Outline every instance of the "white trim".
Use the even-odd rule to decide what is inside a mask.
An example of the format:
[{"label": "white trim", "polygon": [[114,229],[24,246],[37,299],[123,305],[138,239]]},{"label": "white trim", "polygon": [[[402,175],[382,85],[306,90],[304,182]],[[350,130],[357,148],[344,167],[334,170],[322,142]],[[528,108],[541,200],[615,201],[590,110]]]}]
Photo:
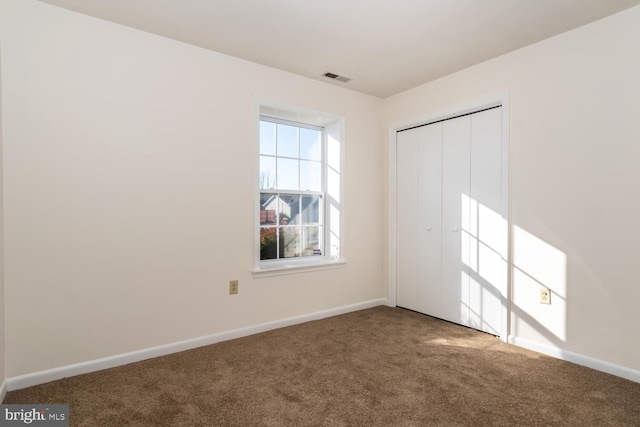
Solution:
[{"label": "white trim", "polygon": [[397,132],[398,128],[389,128],[388,171],[388,219],[388,240],[387,244],[388,248],[388,298],[390,306],[395,307],[397,304],[397,285],[396,280],[397,274],[397,217],[396,213],[397,205],[397,193],[396,189],[397,181]]},{"label": "white trim", "polygon": [[510,132],[510,94],[504,94],[501,101],[502,113],[502,178],[501,199],[502,203],[501,210],[501,214],[506,221],[505,230],[506,236],[503,236],[503,241],[506,242],[506,247],[503,247],[502,257],[506,263],[506,267],[503,271],[503,280],[501,292],[502,302],[501,334],[500,340],[506,343],[511,330],[510,324],[511,320],[511,283],[512,237],[511,226],[512,222],[510,205],[511,197],[511,165]]},{"label": "white trim", "polygon": [[2,383],[0,386],[0,404],[5,401],[3,400],[5,399],[7,392],[7,381],[5,378],[2,382]]},{"label": "white trim", "polygon": [[265,267],[263,264],[260,269],[254,269],[252,272],[254,278],[272,277],[281,275],[302,273],[333,269],[341,268],[346,265],[346,261],[342,260],[337,261],[331,260],[321,260],[320,262],[308,263],[307,264],[301,263],[295,263],[287,264],[277,263],[271,268]]},{"label": "white trim", "polygon": [[103,358],[12,377],[6,379],[6,389],[12,391],[60,379],[102,370],[191,349],[251,335],[267,331],[343,314],[387,304],[387,299],[381,298],[297,316],[205,336],[126,353]]},{"label": "white trim", "polygon": [[509,343],[514,345],[559,359],[603,372],[640,383],[640,371],[631,369],[626,367],[598,359],[592,358],[587,356],[540,343],[516,336],[509,336]]},{"label": "white trim", "polygon": [[510,173],[509,112],[509,92],[505,94],[486,100],[451,108],[439,113],[427,115],[393,125],[389,127],[388,136],[389,145],[388,150],[388,184],[389,204],[388,215],[389,219],[388,228],[388,267],[388,299],[390,306],[396,306],[396,259],[397,255],[396,238],[396,175],[397,169],[396,160],[396,135],[398,131],[420,126],[493,107],[502,106],[503,142],[503,176],[502,197],[503,203],[501,215],[507,219],[507,253],[503,255],[507,262],[507,278],[501,289],[502,299],[501,327],[500,340],[506,342],[510,332],[511,294],[511,222]]}]

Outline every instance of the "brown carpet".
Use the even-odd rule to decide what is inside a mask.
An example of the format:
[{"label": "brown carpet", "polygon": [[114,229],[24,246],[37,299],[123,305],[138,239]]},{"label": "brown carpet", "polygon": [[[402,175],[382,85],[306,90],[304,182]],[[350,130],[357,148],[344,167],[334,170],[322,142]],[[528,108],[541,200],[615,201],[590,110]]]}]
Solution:
[{"label": "brown carpet", "polygon": [[303,426],[307,425],[326,426],[640,426],[640,384],[508,345],[489,335],[402,309],[379,307],[273,331],[116,368],[79,376],[8,393],[4,403],[70,403],[71,426]]}]

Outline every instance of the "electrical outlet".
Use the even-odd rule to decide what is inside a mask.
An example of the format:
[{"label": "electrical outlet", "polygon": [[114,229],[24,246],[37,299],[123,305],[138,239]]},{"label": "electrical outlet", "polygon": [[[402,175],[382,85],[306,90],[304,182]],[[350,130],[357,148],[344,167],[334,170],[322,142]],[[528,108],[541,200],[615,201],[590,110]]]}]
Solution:
[{"label": "electrical outlet", "polygon": [[550,289],[546,288],[541,288],[540,291],[540,303],[545,304],[551,304],[551,293]]},{"label": "electrical outlet", "polygon": [[231,280],[229,283],[229,294],[238,294],[238,290],[239,286],[238,280]]}]

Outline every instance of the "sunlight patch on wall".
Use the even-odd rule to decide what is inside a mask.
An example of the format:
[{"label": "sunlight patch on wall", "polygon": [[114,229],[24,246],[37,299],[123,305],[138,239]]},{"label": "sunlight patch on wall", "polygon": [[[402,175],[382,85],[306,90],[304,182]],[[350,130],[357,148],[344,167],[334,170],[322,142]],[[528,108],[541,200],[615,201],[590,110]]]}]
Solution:
[{"label": "sunlight patch on wall", "polygon": [[[558,340],[566,341],[567,256],[561,251],[518,226],[514,226],[513,237],[513,274],[512,278],[514,311],[519,321],[514,324],[514,335],[520,335],[519,329],[525,327],[521,322],[526,323],[526,327],[534,330],[543,338],[552,343]],[[540,290],[543,286],[551,290],[551,305],[540,304]]]}]

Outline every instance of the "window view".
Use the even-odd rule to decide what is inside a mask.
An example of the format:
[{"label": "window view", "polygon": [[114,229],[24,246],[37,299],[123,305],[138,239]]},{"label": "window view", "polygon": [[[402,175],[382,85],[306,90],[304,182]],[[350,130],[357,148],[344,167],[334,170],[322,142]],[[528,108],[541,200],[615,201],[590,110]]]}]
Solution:
[{"label": "window view", "polygon": [[259,183],[260,211],[260,260],[273,260],[324,255],[324,206],[325,198],[323,174],[324,166],[323,150],[324,128],[316,126],[295,123],[261,116],[259,129],[260,147],[260,179]]}]

